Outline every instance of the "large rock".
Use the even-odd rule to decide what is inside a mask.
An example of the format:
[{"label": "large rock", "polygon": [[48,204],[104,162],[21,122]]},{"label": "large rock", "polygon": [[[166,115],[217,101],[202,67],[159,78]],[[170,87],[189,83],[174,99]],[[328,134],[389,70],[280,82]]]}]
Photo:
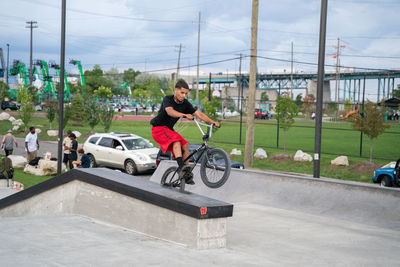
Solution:
[{"label": "large rock", "polygon": [[303,152],[302,150],[298,150],[295,155],[294,157],[294,161],[306,161],[311,162],[313,160],[312,156],[308,154]]},{"label": "large rock", "polygon": [[15,121],[16,119],[12,116],[11,115],[9,119],[8,119],[11,123]]},{"label": "large rock", "polygon": [[15,131],[19,130],[20,127],[18,125],[14,125],[16,126],[13,126],[12,130]]},{"label": "large rock", "polygon": [[333,160],[331,160],[331,165],[348,166],[349,166],[349,164],[347,156],[340,156],[338,157]]},{"label": "large rock", "polygon": [[260,148],[258,148],[255,153],[254,156],[254,158],[260,159],[264,159],[267,158],[267,153],[264,149]]},{"label": "large rock", "polygon": [[28,164],[26,166],[24,169],[24,172],[27,173],[39,176],[52,175],[58,174],[57,173],[57,161],[46,160],[41,159],[39,162],[37,166],[32,166]]},{"label": "large rock", "polygon": [[231,155],[242,155],[242,154],[241,150],[234,148],[233,148],[230,154]]},{"label": "large rock", "polygon": [[47,135],[52,136],[58,136],[58,130],[48,130],[47,133]]},{"label": "large rock", "polygon": [[13,126],[17,126],[15,125],[20,126],[24,124],[22,120],[20,119],[18,119],[12,122],[12,124]]},{"label": "large rock", "polygon": [[6,113],[7,112],[2,112],[0,115],[0,120],[8,120],[10,118],[10,114]]},{"label": "large rock", "polygon": [[82,134],[78,131],[72,131],[72,133],[74,133],[78,139],[81,135]]},{"label": "large rock", "polygon": [[39,134],[43,131],[39,128],[35,128],[35,132],[38,134]]},{"label": "large rock", "polygon": [[13,168],[18,169],[23,169],[25,167],[26,163],[26,158],[22,156],[18,155],[10,155],[8,156],[11,160],[13,165]]}]

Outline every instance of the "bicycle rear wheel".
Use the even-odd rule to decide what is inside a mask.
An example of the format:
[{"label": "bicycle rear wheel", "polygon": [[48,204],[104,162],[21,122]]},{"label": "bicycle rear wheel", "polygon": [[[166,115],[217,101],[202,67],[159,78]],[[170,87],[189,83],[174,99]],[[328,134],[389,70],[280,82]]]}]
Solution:
[{"label": "bicycle rear wheel", "polygon": [[168,168],[164,173],[160,181],[161,185],[173,186],[175,183],[179,183],[178,175],[176,172],[177,167],[173,166],[173,167]]},{"label": "bicycle rear wheel", "polygon": [[227,180],[229,176],[231,168],[231,163],[229,158],[226,152],[221,149],[215,148],[207,151],[204,156],[202,160],[200,168],[200,172],[201,178],[205,185],[211,188],[218,188],[222,186]]}]

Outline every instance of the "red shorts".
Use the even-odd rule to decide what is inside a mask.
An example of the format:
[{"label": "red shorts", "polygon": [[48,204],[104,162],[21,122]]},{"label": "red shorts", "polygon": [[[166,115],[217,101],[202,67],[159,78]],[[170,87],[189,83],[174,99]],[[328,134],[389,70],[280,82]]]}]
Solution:
[{"label": "red shorts", "polygon": [[174,131],[173,131],[166,126],[159,126],[155,127],[152,127],[151,133],[153,138],[160,146],[164,154],[167,151],[171,151],[169,152],[173,153],[172,145],[171,144],[178,141],[181,143],[181,147],[186,144],[188,143],[181,135]]}]

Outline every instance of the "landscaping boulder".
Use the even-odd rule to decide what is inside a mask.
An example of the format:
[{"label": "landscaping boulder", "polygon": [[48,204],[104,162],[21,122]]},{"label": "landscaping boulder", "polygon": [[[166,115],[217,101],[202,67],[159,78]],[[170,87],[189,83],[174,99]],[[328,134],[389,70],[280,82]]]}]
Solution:
[{"label": "landscaping boulder", "polygon": [[18,120],[14,120],[12,123],[13,126],[20,126],[24,124],[22,120],[20,119],[16,119]]},{"label": "landscaping boulder", "polygon": [[10,158],[12,162],[13,168],[18,169],[22,169],[24,168],[26,164],[26,160],[25,157],[18,155],[9,155],[8,157]]},{"label": "landscaping boulder", "polygon": [[38,134],[40,134],[42,132],[40,128],[35,128],[35,132]]},{"label": "landscaping boulder", "polygon": [[73,132],[78,139],[81,135],[82,134],[78,131],[72,131],[72,134]]},{"label": "landscaping boulder", "polygon": [[15,131],[19,130],[20,127],[16,125],[17,126],[13,126],[12,130]]},{"label": "landscaping boulder", "polygon": [[46,160],[40,159],[38,165],[36,166],[34,166],[27,164],[25,168],[24,167],[24,172],[27,173],[39,176],[52,175],[58,174],[57,173],[57,161]]},{"label": "landscaping boulder", "polygon": [[311,155],[308,154],[303,152],[302,150],[298,150],[295,155],[294,157],[294,161],[304,161],[311,162],[313,160]]},{"label": "landscaping boulder", "polygon": [[267,158],[267,153],[264,149],[260,148],[258,148],[255,153],[254,156],[254,158],[259,159],[263,159]]},{"label": "landscaping boulder", "polygon": [[331,164],[333,165],[344,166],[349,166],[349,164],[347,156],[340,156],[338,157],[333,160],[331,160]]},{"label": "landscaping boulder", "polygon": [[16,119],[12,116],[11,115],[9,119],[8,119],[11,123],[15,121]]},{"label": "landscaping boulder", "polygon": [[11,117],[10,116],[8,113],[4,112],[3,111],[0,115],[0,120],[7,120]]},{"label": "landscaping boulder", "polygon": [[47,133],[48,136],[58,136],[58,130],[48,130]]},{"label": "landscaping boulder", "polygon": [[234,148],[233,148],[230,154],[231,155],[242,155],[242,154],[241,150]]}]

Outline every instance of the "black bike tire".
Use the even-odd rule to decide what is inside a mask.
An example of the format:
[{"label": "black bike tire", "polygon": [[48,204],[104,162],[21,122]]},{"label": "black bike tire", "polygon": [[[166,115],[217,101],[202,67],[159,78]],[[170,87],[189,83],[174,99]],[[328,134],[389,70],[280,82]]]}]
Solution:
[{"label": "black bike tire", "polygon": [[[200,169],[200,175],[202,180],[205,185],[211,188],[218,188],[225,184],[229,177],[231,169],[231,164],[230,159],[226,152],[221,149],[215,148],[207,151],[203,158],[201,162]],[[208,160],[208,156],[215,154],[220,154],[225,162],[225,169],[223,174],[221,178],[216,182],[212,182],[207,175],[206,171],[207,169],[206,165]]]},{"label": "black bike tire", "polygon": [[177,168],[176,166],[171,166],[173,167],[169,167],[164,173],[162,177],[160,182],[162,186],[163,185],[166,185],[166,179],[171,172],[175,172]]}]

